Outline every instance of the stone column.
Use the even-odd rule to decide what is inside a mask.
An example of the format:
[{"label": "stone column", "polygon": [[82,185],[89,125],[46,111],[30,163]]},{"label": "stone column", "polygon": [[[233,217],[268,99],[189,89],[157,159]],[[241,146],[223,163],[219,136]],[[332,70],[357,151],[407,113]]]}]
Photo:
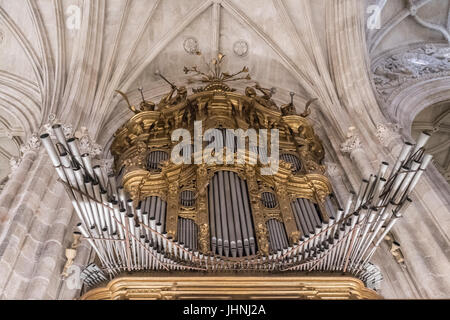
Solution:
[{"label": "stone column", "polygon": [[349,154],[350,158],[359,170],[362,177],[368,180],[369,176],[375,171],[371,165],[371,162],[367,156],[367,150],[364,150],[361,140],[358,134],[354,132],[355,128],[351,128],[347,136],[347,140],[341,145],[341,152],[345,154]]},{"label": "stone column", "polygon": [[13,164],[9,181],[7,183],[0,196],[0,244],[3,237],[3,231],[10,220],[10,209],[17,206],[19,201],[18,196],[25,185],[26,179],[38,155],[40,146],[40,142],[37,135],[33,135],[26,145],[21,148],[21,151],[23,155],[20,159],[12,159]]},{"label": "stone column", "polygon": [[[57,299],[64,284],[61,274],[65,261],[65,249],[70,246],[74,224],[78,223],[70,201],[63,186],[57,180],[57,175],[44,149],[40,147],[38,135],[33,135],[29,141],[21,150],[23,155],[0,197],[1,232],[0,237],[0,299]],[[79,250],[77,260],[84,266],[88,262],[90,250]],[[71,299],[79,296],[79,289],[66,291],[62,298]]]}]

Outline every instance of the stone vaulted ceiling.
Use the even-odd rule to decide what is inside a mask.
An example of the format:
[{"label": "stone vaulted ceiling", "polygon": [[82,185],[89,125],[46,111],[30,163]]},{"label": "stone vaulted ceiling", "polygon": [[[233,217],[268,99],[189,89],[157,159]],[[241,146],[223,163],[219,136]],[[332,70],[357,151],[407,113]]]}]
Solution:
[{"label": "stone vaulted ceiling", "polygon": [[[0,0],[1,49],[0,54],[0,113],[15,136],[24,138],[40,128],[52,113],[60,119],[68,119],[76,126],[85,126],[105,145],[117,127],[121,125],[129,112],[115,92],[116,88],[131,93],[132,99],[138,99],[136,88],[142,85],[148,97],[156,99],[170,88],[154,74],[158,70],[177,83],[184,81],[183,66],[192,64],[203,65],[202,59],[209,59],[219,50],[228,56],[226,69],[233,70],[248,66],[254,79],[264,85],[280,88],[275,98],[280,101],[288,101],[290,91],[297,92],[297,108],[302,108],[305,101],[313,97],[318,97],[317,109],[335,129],[338,137],[344,136],[350,124],[342,116],[342,112],[354,112],[374,123],[381,115],[376,111],[369,114],[364,110],[377,105],[369,84],[365,54],[364,27],[357,18],[363,11],[364,2],[357,0],[339,0],[331,2],[327,0],[267,0],[263,1],[213,0],[83,0]],[[202,58],[192,53],[198,49],[203,53]],[[359,93],[345,89],[358,86]],[[338,30],[347,29],[345,35]]]}]

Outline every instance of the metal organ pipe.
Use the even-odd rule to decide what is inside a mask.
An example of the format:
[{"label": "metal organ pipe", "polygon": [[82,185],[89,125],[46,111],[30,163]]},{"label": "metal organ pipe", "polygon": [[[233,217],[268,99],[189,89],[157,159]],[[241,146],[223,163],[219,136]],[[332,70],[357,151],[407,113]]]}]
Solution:
[{"label": "metal organ pipe", "polygon": [[[212,179],[209,190],[210,207],[210,221],[215,221],[215,234],[212,233],[211,237],[216,236],[216,241],[217,253],[224,256],[241,257],[256,253],[255,240],[253,234],[253,227],[251,221],[251,214],[247,191],[245,184],[236,173],[228,171],[218,171]],[[213,237],[211,242],[214,243]]]},{"label": "metal organ pipe", "polygon": [[[310,219],[314,226],[314,222],[316,227],[321,225],[320,217],[319,217],[320,215],[317,210],[314,204],[310,201],[308,201],[304,199],[305,206],[307,207],[308,212],[310,216]],[[308,209],[309,206],[309,211]]]},{"label": "metal organ pipe", "polygon": [[296,173],[300,171],[302,167],[301,161],[300,160],[297,156],[290,154],[281,154],[280,156],[280,160],[282,160],[290,164],[291,164],[292,167],[291,168],[293,173]]},{"label": "metal organ pipe", "polygon": [[336,211],[332,202],[330,198],[331,197],[327,197],[325,202],[325,206],[327,213],[328,211],[329,217],[335,217]]},{"label": "metal organ pipe", "polygon": [[243,241],[241,229],[242,223],[240,220],[239,209],[238,204],[238,200],[237,200],[239,195],[237,193],[235,180],[237,178],[235,173],[229,173],[231,192],[232,204],[234,223],[234,227],[236,232],[237,246],[237,256],[242,257],[243,255]]},{"label": "metal organ pipe", "polygon": [[118,190],[119,201],[122,208],[126,208],[127,206],[127,198],[125,194],[124,188],[123,187],[119,187]]},{"label": "metal organ pipe", "polygon": [[108,201],[108,195],[106,191],[102,191],[100,197],[101,195],[101,202],[104,204],[108,204],[109,208],[110,209],[105,209],[105,213],[104,211],[107,226],[109,231],[110,235],[117,234],[117,226],[115,220],[113,219],[114,215],[114,211],[113,208],[112,203]]},{"label": "metal organ pipe", "polygon": [[225,187],[225,202],[227,222],[227,228],[229,232],[230,248],[230,253],[232,257],[237,257],[237,251],[236,234],[234,218],[233,214],[231,194],[230,180],[230,176],[231,172],[224,171],[220,173],[222,173],[224,177]]},{"label": "metal organ pipe", "polygon": [[[421,163],[417,161],[413,161],[413,162],[410,169],[409,168],[409,172],[407,172],[398,189],[394,195],[394,202],[398,203],[402,200],[404,193],[408,187],[413,178],[416,174],[421,165]],[[406,170],[407,166],[405,169]]]},{"label": "metal organ pipe", "polygon": [[309,235],[311,232],[304,216],[302,209],[300,205],[300,200],[298,199],[291,204],[293,209],[294,215],[298,221],[299,224],[297,226],[302,232],[303,235]]},{"label": "metal organ pipe", "polygon": [[267,223],[267,225],[269,232],[269,242],[272,255],[274,253],[276,253],[277,249],[276,243],[275,240],[274,233],[272,229],[271,222],[271,220],[270,219]]},{"label": "metal organ pipe", "polygon": [[147,164],[147,169],[150,170],[160,170],[160,166],[162,162],[166,161],[170,158],[169,157],[168,153],[164,151],[151,151],[148,157]]},{"label": "metal organ pipe", "polygon": [[184,245],[185,248],[191,250],[197,250],[198,234],[198,229],[196,224],[193,220],[184,218],[179,218],[178,223],[178,225],[179,243]]},{"label": "metal organ pipe", "polygon": [[235,180],[234,178],[234,185],[236,192],[236,196],[239,215],[239,220],[241,223],[240,227],[242,232],[243,244],[243,252],[241,252],[241,256],[249,256],[250,254],[250,239],[248,229],[248,224],[246,212],[244,206],[243,193],[239,179],[240,178],[236,178]]},{"label": "metal organ pipe", "polygon": [[104,256],[103,253],[100,252],[97,246],[91,238],[85,227],[80,223],[76,225],[78,226],[77,227],[80,231],[85,239],[87,239],[89,243],[94,250],[97,254],[100,259],[106,265],[108,265],[107,260]]},{"label": "metal organ pipe", "polygon": [[69,150],[68,144],[67,144],[65,135],[60,124],[56,124],[52,126],[52,128],[58,142],[63,145],[65,150]]},{"label": "metal organ pipe", "polygon": [[[246,218],[241,220],[244,221],[245,219],[245,224],[247,229],[248,237],[250,245],[250,254],[255,256],[256,252],[256,246],[253,226],[251,214],[252,215],[249,199],[249,196],[246,182],[241,179],[236,179],[236,186],[243,198],[238,198],[241,200],[245,210],[241,212]],[[240,184],[240,190],[238,185],[238,184]],[[245,244],[245,239],[244,242]]]},{"label": "metal organ pipe", "polygon": [[424,156],[421,165],[418,172],[415,175],[407,189],[406,194],[407,197],[415,187],[423,173],[427,168],[431,161],[433,157],[432,155],[427,154],[425,155]]},{"label": "metal organ pipe", "polygon": [[360,187],[357,197],[356,201],[355,208],[359,208],[362,203],[363,198],[364,194],[365,191],[369,183],[369,181],[365,179],[363,179],[361,184]]},{"label": "metal organ pipe", "polygon": [[181,192],[180,197],[181,198],[180,201],[182,206],[189,207],[193,207],[195,204],[195,194],[193,191],[189,190],[184,190],[186,191]]},{"label": "metal organ pipe", "polygon": [[90,202],[92,211],[94,219],[95,225],[97,228],[101,229],[101,226],[99,214],[97,204],[93,201],[94,197],[93,191],[92,182],[89,181],[84,183],[85,187],[85,189],[90,199]]},{"label": "metal organ pipe", "polygon": [[[72,169],[70,160],[68,155],[64,152],[60,158],[62,167],[66,178],[69,185],[75,188],[78,188],[78,184],[75,175],[74,170]],[[83,221],[85,225],[90,225],[90,226],[94,225],[90,223],[89,214],[84,201],[80,195],[71,192],[72,203],[77,202],[76,208],[80,208],[76,211],[79,216],[81,221]]]},{"label": "metal organ pipe", "polygon": [[408,143],[405,143],[395,164],[391,173],[391,176],[396,173],[397,173],[398,169],[402,166],[403,162],[405,161],[413,146],[411,143],[407,142]]},{"label": "metal organ pipe", "polygon": [[95,175],[93,169],[91,159],[89,156],[89,154],[84,154],[81,156],[83,164],[83,168],[84,168],[87,174],[89,174],[89,175],[91,179],[95,179]]},{"label": "metal organ pipe", "polygon": [[109,177],[108,175],[108,180],[110,188],[110,189],[106,191],[110,191],[111,197],[115,200],[117,201],[119,198],[118,199],[118,194],[116,180],[114,175],[110,175]]},{"label": "metal organ pipe", "polygon": [[224,251],[224,240],[222,230],[222,223],[221,212],[222,206],[220,201],[220,197],[221,193],[219,190],[220,186],[219,185],[219,179],[217,173],[213,178],[213,182],[214,202],[214,211],[215,217],[214,219],[216,223],[217,242],[218,254],[222,256]]},{"label": "metal organ pipe", "polygon": [[103,206],[101,205],[102,201],[100,193],[100,188],[99,184],[95,182],[93,185],[94,197],[97,202],[96,204],[97,206],[98,213],[100,217],[100,226],[101,230],[104,230],[106,227],[106,223],[105,214],[103,210]]},{"label": "metal organ pipe", "polygon": [[[300,199],[300,198],[296,200],[300,206],[300,211],[298,214],[301,216],[299,217],[303,217],[308,229],[309,233],[310,234],[314,234],[314,230],[315,220],[313,219],[311,219],[310,215],[309,208],[306,203],[305,203],[305,199]],[[308,200],[306,200],[306,201],[310,201]]]},{"label": "metal organ pipe", "polygon": [[420,149],[422,149],[429,140],[431,138],[431,134],[430,134],[426,132],[422,132],[418,139],[415,147],[411,154],[414,156]]},{"label": "metal organ pipe", "polygon": [[229,236],[227,218],[226,200],[225,196],[224,183],[224,174],[221,170],[218,174],[219,180],[218,178],[219,183],[218,185],[220,197],[220,211],[218,211],[220,219],[221,219],[221,224],[223,240],[223,245],[224,255],[228,257],[229,255],[229,247],[230,249],[229,240]]},{"label": "metal organ pipe", "polygon": [[78,147],[77,140],[78,139],[72,138],[66,141],[69,148],[69,150],[71,154],[78,163],[76,163],[80,166],[83,164],[80,152]]},{"label": "metal organ pipe", "polygon": [[277,231],[275,227],[273,219],[272,219],[270,220],[269,220],[267,224],[268,224],[269,233],[270,235],[271,233],[273,242],[271,244],[272,249],[274,253],[277,253],[280,249],[281,246],[280,241],[278,236]]},{"label": "metal organ pipe", "polygon": [[40,137],[43,144],[55,169],[56,170],[58,175],[61,180],[67,183],[67,180],[61,167],[61,164],[59,156],[55,147],[51,139],[49,134],[45,134]]}]

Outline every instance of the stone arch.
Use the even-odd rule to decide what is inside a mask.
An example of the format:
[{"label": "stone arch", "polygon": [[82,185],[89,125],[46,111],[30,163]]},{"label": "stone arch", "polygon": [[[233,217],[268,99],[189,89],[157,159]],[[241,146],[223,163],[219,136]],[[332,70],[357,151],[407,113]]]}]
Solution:
[{"label": "stone arch", "polygon": [[403,129],[403,133],[407,138],[411,138],[411,130],[412,124],[417,115],[423,110],[428,107],[438,103],[450,100],[450,77],[441,77],[443,78],[431,79],[427,79],[410,86],[404,89],[394,96],[389,101],[385,106],[385,110],[393,122],[398,123]]}]

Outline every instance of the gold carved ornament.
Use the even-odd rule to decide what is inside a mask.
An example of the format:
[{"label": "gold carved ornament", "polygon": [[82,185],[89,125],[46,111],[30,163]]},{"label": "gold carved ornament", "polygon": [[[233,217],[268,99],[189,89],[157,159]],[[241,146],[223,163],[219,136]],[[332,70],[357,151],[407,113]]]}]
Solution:
[{"label": "gold carved ornament", "polygon": [[[295,223],[290,203],[296,196],[310,199],[319,205],[326,221],[327,217],[323,204],[326,198],[332,191],[328,178],[324,175],[323,156],[323,147],[306,117],[310,114],[310,106],[315,100],[309,101],[302,116],[296,114],[292,96],[291,103],[280,110],[272,100],[273,90],[262,88],[259,84],[247,88],[244,96],[229,88],[226,82],[252,78],[240,75],[248,72],[247,67],[234,74],[229,74],[221,71],[221,66],[224,56],[220,55],[212,64],[213,68],[210,73],[203,73],[196,67],[184,69],[186,73],[195,73],[206,86],[202,88],[195,89],[193,95],[188,95],[185,87],[178,88],[170,82],[171,90],[154,109],[154,103],[143,100],[140,109],[130,107],[136,114],[121,128],[116,132],[111,151],[115,157],[117,170],[123,167],[125,171],[123,185],[134,200],[156,195],[164,197],[167,202],[167,232],[169,236],[176,238],[177,221],[180,213],[180,186],[192,183],[192,175],[181,174],[192,169],[196,176],[196,212],[192,212],[198,227],[199,246],[202,252],[209,253],[209,224],[207,202],[207,186],[214,172],[223,169],[237,172],[247,182],[258,247],[261,255],[269,255],[267,220],[259,198],[261,191],[256,180],[264,180],[275,188],[279,203],[281,216],[291,243],[296,243],[302,235]],[[268,129],[275,128],[284,133],[280,137],[281,152],[288,152],[296,154],[305,166],[303,172],[295,175],[291,173],[289,167],[281,161],[279,173],[270,177],[260,175],[261,164],[251,165],[210,165],[206,164],[178,166],[169,161],[162,166],[162,172],[151,172],[145,169],[147,150],[164,149],[172,145],[170,133],[181,126],[193,132],[193,124],[194,120],[205,120],[204,129],[221,127],[233,129],[264,128]],[[247,152],[246,161],[253,156]],[[258,96],[257,91],[263,94]]]}]

